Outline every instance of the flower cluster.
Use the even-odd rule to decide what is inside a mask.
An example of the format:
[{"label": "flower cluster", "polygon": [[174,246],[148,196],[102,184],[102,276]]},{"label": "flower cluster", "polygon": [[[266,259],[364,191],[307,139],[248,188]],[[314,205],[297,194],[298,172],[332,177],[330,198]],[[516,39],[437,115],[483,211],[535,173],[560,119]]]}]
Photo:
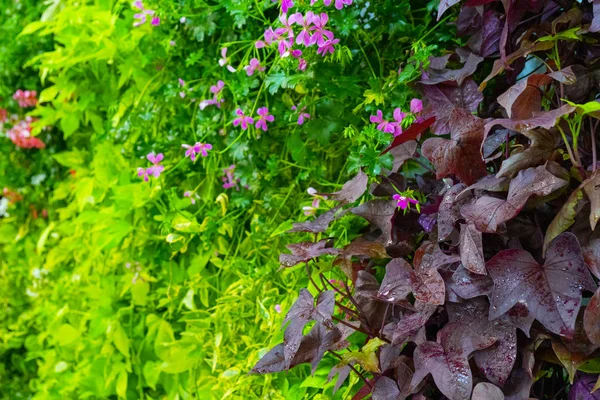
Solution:
[{"label": "flower cluster", "polygon": [[8,113],[6,109],[1,109],[0,107],[0,124],[2,124],[8,121]]},{"label": "flower cluster", "polygon": [[[313,45],[318,45],[317,54],[324,56],[328,54],[333,54],[335,50],[334,45],[340,42],[331,31],[326,28],[329,18],[326,13],[316,14],[310,11],[305,14],[297,13],[288,16],[284,13],[279,16],[279,20],[282,26],[275,29],[269,27],[264,33],[264,40],[257,41],[255,45],[259,49],[276,43],[278,50],[281,57],[286,57],[290,55],[298,59],[298,69],[305,70],[307,66],[307,61],[302,57],[302,50],[292,49],[294,44],[309,47]],[[301,31],[296,34],[294,31],[293,25],[299,26]]]},{"label": "flower cluster", "polygon": [[[269,114],[269,111],[267,107],[262,107],[257,110],[257,114],[260,116],[256,120],[255,127],[264,131],[268,131],[267,122],[274,122],[274,116]],[[249,126],[255,123],[255,119],[250,116],[245,115],[242,109],[238,108],[236,111],[238,118],[234,119],[233,124],[235,126],[241,125],[242,130],[247,130]]]},{"label": "flower cluster", "polygon": [[140,13],[133,14],[136,21],[133,25],[135,27],[141,26],[147,22],[147,16],[152,16],[151,25],[156,26],[160,25],[160,18],[155,15],[155,10],[149,10],[145,9],[142,1],[138,0],[133,3],[133,6],[140,10]]},{"label": "flower cluster", "polygon": [[185,156],[190,158],[194,162],[197,154],[201,154],[203,157],[207,157],[208,151],[212,149],[212,145],[207,143],[205,144],[198,142],[197,141],[194,145],[182,144],[182,147],[186,149]]},{"label": "flower cluster", "polygon": [[148,181],[150,175],[156,178],[160,177],[160,176],[164,169],[164,166],[160,165],[160,163],[164,157],[162,153],[157,154],[156,156],[154,152],[152,152],[147,155],[147,158],[153,165],[145,169],[143,168],[138,168],[137,172],[139,177],[143,177],[144,181]]},{"label": "flower cluster", "polygon": [[221,80],[219,80],[216,85],[212,85],[210,88],[210,92],[214,95],[212,99],[208,99],[202,100],[199,104],[200,109],[203,110],[210,105],[216,105],[218,109],[224,101],[221,94],[225,85],[225,83]]},{"label": "flower cluster", "polygon": [[297,107],[297,106],[294,105],[290,108],[294,111],[298,112],[298,119],[297,121],[298,125],[303,125],[304,121],[311,118],[310,114],[309,114],[305,112],[306,106],[302,107],[299,111]]},{"label": "flower cluster", "polygon": [[26,149],[36,148],[39,149],[45,148],[45,143],[37,137],[31,135],[32,127],[32,123],[36,121],[33,117],[27,116],[24,120],[18,121],[7,133],[8,138],[16,145],[19,147]]},{"label": "flower cluster", "polygon": [[[394,122],[384,119],[382,110],[377,110],[376,115],[370,115],[370,122],[378,124],[377,129],[383,132],[390,133],[395,136],[399,136],[402,132],[402,122],[406,115],[400,108],[396,108],[393,113]],[[423,109],[423,105],[421,100],[417,99],[412,99],[410,105],[410,112],[415,115],[420,113]]]},{"label": "flower cluster", "polygon": [[[335,5],[335,9],[342,10],[345,6],[353,4],[353,0],[323,0],[323,4],[326,6],[330,6],[333,2]],[[282,13],[287,13],[294,5],[294,0],[271,0],[274,2],[281,2],[280,8]],[[319,0],[311,0],[310,5],[313,6]]]},{"label": "flower cluster", "polygon": [[[17,101],[19,106],[22,108],[32,107],[36,105],[38,101],[37,96],[37,92],[28,90],[24,91],[20,89],[13,94],[13,99]],[[0,121],[2,119],[0,115]]]}]

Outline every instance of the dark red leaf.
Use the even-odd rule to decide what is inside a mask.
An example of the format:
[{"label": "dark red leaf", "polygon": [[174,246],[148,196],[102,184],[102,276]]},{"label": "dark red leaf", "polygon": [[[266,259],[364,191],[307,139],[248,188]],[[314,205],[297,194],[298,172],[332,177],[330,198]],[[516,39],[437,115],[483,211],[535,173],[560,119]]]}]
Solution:
[{"label": "dark red leaf", "polygon": [[481,38],[480,55],[483,57],[488,57],[498,52],[501,33],[504,26],[503,16],[493,10],[488,10],[484,13],[483,20],[483,26],[481,34]]},{"label": "dark red leaf", "polygon": [[472,388],[472,376],[468,361],[468,357],[472,352],[484,349],[496,343],[496,338],[481,335],[465,324],[459,323],[450,323],[438,332],[438,342],[426,342],[419,345],[414,353],[415,372],[410,387],[415,388],[428,374],[432,375],[438,389],[451,400],[457,400],[470,399]]},{"label": "dark red leaf", "polygon": [[433,85],[450,82],[454,82],[459,86],[463,85],[464,80],[474,74],[477,69],[477,67],[483,60],[483,58],[471,52],[468,57],[462,68],[455,70],[445,68],[443,69],[435,69],[430,67],[427,72],[428,77],[421,80],[422,85]]},{"label": "dark red leaf", "polygon": [[525,120],[534,117],[534,113],[541,111],[541,106],[542,94],[541,87],[547,85],[552,81],[551,77],[545,74],[532,74],[529,77],[518,82],[498,97],[498,103],[503,106],[507,113],[509,118],[513,118],[517,120]]},{"label": "dark red leaf", "polygon": [[417,300],[415,303],[416,312],[403,317],[400,321],[391,326],[389,331],[385,330],[390,336],[393,345],[400,345],[407,341],[412,337],[416,335],[419,330],[427,323],[436,310],[437,306],[421,302]]},{"label": "dark red leaf", "polygon": [[250,372],[252,373],[261,374],[280,372],[286,369],[284,357],[284,346],[282,342],[276,346],[272,349],[260,359]]},{"label": "dark red leaf", "polygon": [[361,170],[356,176],[344,184],[341,190],[330,194],[332,200],[335,200],[344,203],[351,203],[359,199],[363,195],[367,188],[368,178],[366,174]]},{"label": "dark red leaf", "polygon": [[333,393],[334,394],[337,392],[348,376],[351,370],[350,366],[346,365],[340,366],[336,365],[330,370],[328,377],[329,382],[334,376],[339,375],[334,386]]},{"label": "dark red leaf", "polygon": [[483,298],[479,297],[471,300],[460,303],[449,303],[447,307],[450,322],[460,322],[467,325],[476,332],[482,335],[498,338],[495,345],[486,349],[476,352],[474,356],[476,362],[481,371],[488,380],[496,385],[503,386],[508,378],[515,362],[517,354],[516,329],[507,317],[503,316],[493,321],[488,320],[489,303]]},{"label": "dark red leaf", "polygon": [[583,289],[594,291],[596,286],[585,264],[577,238],[572,233],[562,233],[549,246],[545,263],[541,267],[528,252],[516,249],[502,251],[486,264],[487,269],[494,282],[494,287],[491,297],[490,319],[494,319],[504,314],[518,302],[524,303],[535,318],[552,332],[567,337],[573,337],[575,322],[581,303],[581,293]]},{"label": "dark red leaf", "polygon": [[315,219],[293,224],[293,228],[288,231],[291,232],[303,232],[318,233],[325,232],[328,228],[330,223],[334,220],[340,217],[346,213],[343,211],[338,214],[337,213],[342,206],[338,205],[322,214]]},{"label": "dark red leaf", "polygon": [[488,4],[499,0],[467,0],[463,6],[466,7],[471,7],[483,5]]},{"label": "dark red leaf", "polygon": [[456,108],[451,115],[449,124],[451,132],[451,139],[433,138],[427,139],[422,146],[422,153],[435,165],[437,178],[440,179],[450,175],[455,175],[464,183],[468,185],[472,184],[487,174],[484,162],[479,151],[483,138],[483,121],[465,110]]},{"label": "dark red leaf", "polygon": [[[348,346],[349,344],[345,339],[342,331],[336,327],[330,329],[319,323],[316,323],[308,334],[303,337],[295,358],[292,365],[298,365],[306,362],[310,362],[312,367],[312,374],[314,374],[319,363],[327,351],[332,350],[339,350]],[[347,333],[353,333],[353,330],[347,331]]]},{"label": "dark red leaf", "polygon": [[437,244],[433,244],[429,242],[425,242],[415,253],[414,260],[414,269],[411,273],[411,279],[412,291],[416,299],[424,303],[436,305],[444,304],[445,300],[445,283],[438,271],[439,267],[460,261],[460,256],[456,255],[447,255],[442,252]]},{"label": "dark red leaf", "polygon": [[450,115],[455,108],[461,108],[472,112],[476,111],[479,105],[483,100],[483,96],[473,79],[468,77],[461,86],[442,84],[432,86],[428,85],[422,85],[421,87],[431,106],[436,119],[432,129],[435,134],[441,135],[450,133],[449,123]]},{"label": "dark red leaf", "polygon": [[410,385],[413,374],[412,370],[405,364],[401,362],[398,365],[396,369],[396,381],[385,376],[380,378],[375,385],[372,396],[373,400],[403,400],[410,395]]},{"label": "dark red leaf", "polygon": [[416,139],[424,132],[433,125],[436,119],[435,117],[429,117],[423,121],[419,121],[415,122],[406,130],[401,134],[394,138],[393,142],[381,153],[382,155],[397,147],[405,143]]},{"label": "dark red leaf", "polygon": [[360,216],[370,222],[373,228],[381,230],[381,234],[378,240],[380,242],[386,247],[392,244],[392,235],[393,219],[397,206],[396,202],[392,200],[372,200],[352,209],[351,212],[356,215]]},{"label": "dark red leaf", "polygon": [[588,266],[590,270],[596,277],[596,278],[600,279],[600,239],[594,239],[588,243],[588,245],[582,247],[583,254],[586,265]]},{"label": "dark red leaf", "polygon": [[[393,163],[392,172],[398,171],[405,161],[412,159],[416,153],[417,145],[418,145],[416,140],[409,140],[393,148],[389,151],[393,158]],[[395,138],[404,136],[401,135]],[[403,133],[406,134],[406,132]]]},{"label": "dark red leaf", "polygon": [[395,258],[386,265],[386,273],[379,289],[378,298],[387,302],[394,303],[400,300],[404,300],[409,293],[411,293],[411,282],[410,278],[412,269],[408,262],[401,258]]},{"label": "dark red leaf", "polygon": [[460,239],[460,247],[461,261],[463,266],[470,271],[477,274],[486,274],[482,243],[482,234],[477,230],[473,224],[461,224]]},{"label": "dark red leaf", "polygon": [[458,195],[464,191],[468,187],[464,184],[460,183],[453,186],[446,192],[439,207],[437,220],[438,228],[438,240],[442,241],[447,239],[454,230],[456,223],[461,216],[460,211],[462,206],[471,201],[471,195],[462,196],[459,201],[457,199]]},{"label": "dark red leaf", "polygon": [[288,245],[287,247],[293,254],[280,254],[279,261],[282,266],[287,267],[291,267],[301,262],[305,262],[325,254],[336,255],[340,253],[340,249],[330,248],[326,248],[328,241],[325,239],[315,243],[309,242],[304,242]]},{"label": "dark red leaf", "polygon": [[594,295],[590,300],[585,310],[584,315],[584,327],[588,337],[591,342],[596,345],[600,346],[600,287]]},{"label": "dark red leaf", "polygon": [[476,274],[469,272],[465,267],[461,265],[457,269],[452,276],[451,284],[448,284],[448,289],[453,291],[457,295],[463,299],[470,299],[479,296],[486,296],[492,293],[493,281],[489,276]]}]

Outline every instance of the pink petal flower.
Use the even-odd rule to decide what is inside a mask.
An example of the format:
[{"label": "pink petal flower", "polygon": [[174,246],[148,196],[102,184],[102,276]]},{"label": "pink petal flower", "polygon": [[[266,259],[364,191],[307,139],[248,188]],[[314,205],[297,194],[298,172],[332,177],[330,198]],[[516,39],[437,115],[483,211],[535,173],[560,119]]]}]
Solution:
[{"label": "pink petal flower", "polygon": [[159,26],[160,24],[160,18],[158,17],[153,17],[151,21],[151,25],[155,26]]},{"label": "pink petal flower", "polygon": [[416,114],[422,111],[423,109],[423,104],[421,100],[415,98],[411,100],[410,107],[410,112],[414,114]]}]

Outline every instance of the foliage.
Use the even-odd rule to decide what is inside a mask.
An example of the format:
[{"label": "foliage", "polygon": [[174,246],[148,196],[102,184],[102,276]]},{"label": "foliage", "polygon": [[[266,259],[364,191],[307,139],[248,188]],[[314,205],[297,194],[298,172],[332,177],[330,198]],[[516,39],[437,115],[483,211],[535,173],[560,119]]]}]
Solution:
[{"label": "foliage", "polygon": [[[422,111],[408,104],[415,94],[412,85],[431,55],[439,55],[443,46],[455,42],[451,29],[435,21],[435,2],[413,1],[297,3],[286,15],[315,13],[308,31],[310,38],[320,32],[323,43],[286,43],[290,21],[279,19],[283,3],[268,1],[125,2],[117,0],[61,0],[42,2],[21,0],[7,5],[0,20],[3,37],[14,39],[0,42],[2,118],[0,149],[0,283],[4,302],[0,316],[0,346],[2,394],[5,398],[59,399],[68,398],[206,398],[206,392],[215,398],[332,398],[335,384],[327,378],[336,361],[330,358],[285,376],[247,375],[271,341],[281,341],[280,326],[298,288],[309,283],[292,269],[278,274],[277,256],[292,239],[283,234],[300,215],[305,225],[315,230],[311,216],[326,205],[322,192],[336,192],[330,198],[348,205],[356,201],[368,183],[365,174],[348,187],[340,184],[347,171],[364,170],[374,174],[400,165],[407,156],[395,150],[381,157],[378,149],[387,144],[391,133],[376,129],[368,120],[380,110],[394,133],[406,128]],[[381,341],[332,336],[308,320],[315,319],[327,325],[329,309],[302,307],[315,341],[347,341],[350,347],[341,364],[376,370],[374,362]],[[329,225],[335,217],[335,234],[347,238],[361,225],[355,219],[332,214],[318,223]],[[353,375],[335,396],[342,399],[359,391],[358,378]],[[304,21],[298,20],[291,28],[299,38]],[[405,191],[412,202],[420,194]]]},{"label": "foliage", "polygon": [[[419,86],[426,104],[409,129],[392,140],[372,148],[376,152],[394,152],[403,160],[382,171],[367,170],[371,184],[360,184],[360,197],[354,184],[362,173],[344,186],[353,196],[342,202],[339,195],[323,194],[334,207],[318,216],[305,231],[312,233],[279,257],[283,267],[302,264],[310,280],[310,293],[304,290],[287,315],[283,340],[254,366],[255,373],[278,372],[303,363],[318,363],[327,351],[341,361],[331,370],[330,377],[338,376],[337,387],[349,376],[360,376],[362,386],[353,399],[449,398],[455,400],[553,398],[597,399],[599,371],[598,313],[599,245],[597,225],[600,206],[596,131],[599,124],[597,41],[600,28],[600,7],[594,1],[440,1],[438,18],[454,19],[461,46],[439,57],[431,57],[423,66]],[[351,233],[339,231],[350,218],[367,220]],[[302,326],[313,321],[309,334],[297,325],[297,310],[302,309]],[[421,212],[410,207],[408,198],[419,202]],[[379,114],[370,120],[386,129]],[[415,170],[413,160],[423,167]]]}]

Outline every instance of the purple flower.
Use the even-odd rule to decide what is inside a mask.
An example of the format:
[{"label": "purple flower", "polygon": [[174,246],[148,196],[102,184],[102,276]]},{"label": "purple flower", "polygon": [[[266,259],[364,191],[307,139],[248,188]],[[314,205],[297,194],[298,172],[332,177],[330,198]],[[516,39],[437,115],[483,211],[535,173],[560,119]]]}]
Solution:
[{"label": "purple flower", "polygon": [[184,197],[186,197],[190,198],[191,204],[195,204],[197,199],[199,198],[197,194],[193,192],[189,191],[185,191],[187,192],[184,192]]},{"label": "purple flower", "polygon": [[295,49],[294,51],[293,49],[291,53],[292,57],[296,58],[300,58],[302,55],[302,51],[298,49]]},{"label": "purple flower", "polygon": [[335,50],[333,46],[334,45],[338,43],[339,43],[339,39],[336,39],[332,40],[327,40],[321,47],[320,45],[317,51],[317,54],[321,54],[324,58],[326,56],[328,52],[331,54],[333,54]]},{"label": "purple flower", "polygon": [[393,194],[392,198],[397,201],[397,207],[398,207],[404,210],[409,207],[410,203],[414,204],[418,204],[418,201],[414,199],[408,198],[399,194]]},{"label": "purple flower", "polygon": [[208,155],[208,151],[212,149],[212,145],[207,143],[203,144],[197,141],[193,146],[186,144],[182,144],[182,147],[186,149],[185,156],[190,158],[194,162],[197,154],[201,154],[204,158]]},{"label": "purple flower", "polygon": [[227,53],[228,49],[229,48],[225,47],[221,49],[221,55],[222,57],[218,62],[221,67],[226,66],[226,67],[230,72],[234,72],[237,70],[229,64],[229,58],[227,58]]},{"label": "purple flower", "polygon": [[185,87],[185,82],[182,78],[178,78],[178,81],[179,85],[183,87],[184,85]]},{"label": "purple flower", "polygon": [[147,170],[144,168],[138,168],[137,171],[139,177],[143,177],[144,181],[148,182],[149,178],[149,176]]},{"label": "purple flower", "polygon": [[274,308],[277,313],[281,313],[282,311],[281,305],[280,304],[276,304],[274,307]]},{"label": "purple flower", "polygon": [[301,13],[296,13],[290,16],[288,20],[291,24],[296,24],[301,26],[302,28],[301,32],[297,35],[296,40],[297,45],[303,44],[308,47],[313,44],[312,39],[310,32],[310,28],[315,20],[320,20],[315,14],[310,11],[308,11],[304,17]]},{"label": "purple flower", "polygon": [[264,131],[268,131],[267,122],[273,122],[274,120],[274,116],[268,114],[268,108],[266,107],[262,107],[257,110],[257,115],[258,113],[259,117],[256,122],[255,126],[257,129],[261,129]]},{"label": "purple flower", "polygon": [[236,113],[239,117],[233,120],[233,126],[237,126],[241,124],[242,129],[244,130],[248,129],[248,126],[254,123],[254,119],[251,117],[245,115],[243,111],[239,108],[236,111]]},{"label": "purple flower", "polygon": [[152,164],[157,165],[162,161],[164,157],[162,153],[160,153],[157,155],[156,156],[154,152],[152,152],[147,155],[147,158]]},{"label": "purple flower", "polygon": [[215,96],[220,94],[225,85],[223,81],[221,80],[219,80],[216,85],[211,86],[210,89],[210,90]]},{"label": "purple flower", "polygon": [[312,37],[312,42],[317,44],[320,47],[324,46],[326,42],[334,39],[334,34],[330,31],[325,29],[325,25],[327,24],[328,20],[328,15],[325,13],[321,13],[320,16],[314,14],[313,22],[313,26],[309,29],[315,31]]},{"label": "purple flower", "polygon": [[405,117],[405,113],[402,112],[400,108],[396,108],[394,111],[393,115],[395,120],[396,121],[390,124],[394,126],[394,137],[399,136],[402,132],[402,126],[401,126],[403,118]]},{"label": "purple flower", "polygon": [[265,70],[265,67],[260,65],[260,61],[256,58],[252,58],[250,61],[249,65],[244,67],[244,69],[249,77],[253,75],[255,71],[261,71],[261,72]]},{"label": "purple flower", "polygon": [[[294,4],[293,0],[281,0],[281,12],[284,14],[286,14],[290,8],[291,8],[295,5]],[[272,0],[272,2],[278,2],[278,0]]]},{"label": "purple flower", "polygon": [[234,187],[239,191],[239,188],[237,184],[239,181],[239,179],[236,179],[234,175],[235,167],[234,163],[232,165],[227,168],[223,169],[224,176],[222,177],[223,185],[222,185],[224,189],[228,189]]},{"label": "purple flower", "polygon": [[383,119],[383,114],[381,110],[377,110],[377,111],[376,115],[371,115],[370,118],[370,122],[373,123],[377,123],[377,129],[383,132],[390,133],[394,134],[395,130],[395,124]]},{"label": "purple flower", "polygon": [[148,182],[149,176],[153,176],[157,179],[164,170],[164,166],[159,164],[163,159],[164,157],[162,153],[157,154],[156,156],[154,152],[150,152],[152,153],[147,154],[147,158],[153,165],[145,169],[143,168],[138,168],[137,171],[139,177],[143,177],[144,181]]},{"label": "purple flower", "polygon": [[414,98],[411,100],[410,107],[410,112],[414,114],[420,113],[423,109],[423,104],[421,100]]},{"label": "purple flower", "polygon": [[305,59],[301,58],[298,61],[298,67],[297,69],[301,71],[305,71],[307,67],[307,61]]},{"label": "purple flower", "polygon": [[176,46],[176,41],[172,40],[169,42],[169,45],[173,47]]},{"label": "purple flower", "polygon": [[[133,6],[137,8],[142,12],[134,14],[134,19],[138,20],[132,25],[135,27],[141,26],[147,22],[147,16],[154,16],[155,12],[154,10],[147,10],[145,9],[141,0],[133,2]],[[151,23],[151,24],[155,26],[159,25],[160,21],[159,17],[153,17]]]},{"label": "purple flower", "polygon": [[[302,125],[305,121],[305,119],[310,119],[310,114],[304,112],[304,111],[306,108],[306,106],[304,106],[298,113],[298,122],[297,120],[298,125]],[[297,107],[295,105],[291,107],[293,111],[298,111]]]}]

